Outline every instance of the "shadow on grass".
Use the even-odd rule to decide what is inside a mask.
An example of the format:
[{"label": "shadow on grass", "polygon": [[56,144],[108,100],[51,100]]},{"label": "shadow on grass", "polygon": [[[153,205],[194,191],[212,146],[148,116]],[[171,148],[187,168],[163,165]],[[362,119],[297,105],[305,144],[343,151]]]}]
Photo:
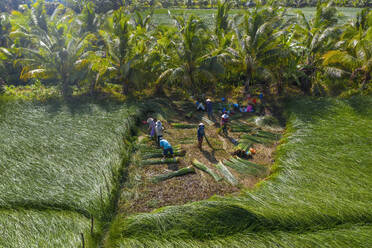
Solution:
[{"label": "shadow on grass", "polygon": [[136,215],[123,220],[124,223],[115,223],[121,226],[120,234],[126,237],[135,236],[133,237],[145,236],[150,233],[167,237],[188,238],[207,239],[219,236],[229,235],[241,232],[248,229],[252,231],[260,229],[260,217],[248,210],[237,205],[218,202],[207,201],[188,205],[165,208],[161,212],[157,211],[157,213]]},{"label": "shadow on grass", "polygon": [[372,97],[370,96],[355,96],[357,97],[353,97],[345,101],[350,105],[348,106],[352,107],[355,112],[359,115],[364,118],[372,119]]}]

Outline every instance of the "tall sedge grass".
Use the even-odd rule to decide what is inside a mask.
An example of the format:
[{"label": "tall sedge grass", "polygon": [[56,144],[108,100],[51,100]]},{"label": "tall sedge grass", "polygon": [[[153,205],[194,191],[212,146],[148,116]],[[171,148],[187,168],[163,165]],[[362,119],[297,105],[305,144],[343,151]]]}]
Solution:
[{"label": "tall sedge grass", "polygon": [[289,101],[287,105],[287,129],[277,152],[276,163],[271,177],[263,182],[253,191],[246,191],[237,196],[213,197],[209,200],[185,205],[163,208],[148,214],[138,214],[126,218],[119,216],[112,225],[107,242],[107,247],[228,247],[281,247],[370,247],[372,242],[372,191],[372,98],[365,97],[348,100],[303,98]]},{"label": "tall sedge grass", "polygon": [[67,211],[48,211],[19,210],[0,210],[0,247],[5,248],[21,248],[25,247],[29,248],[54,247],[82,247],[81,232],[85,235],[86,242],[89,234],[90,226],[90,220],[79,214]]},{"label": "tall sedge grass", "polygon": [[88,217],[92,215],[100,217],[105,214],[105,209],[110,205],[112,192],[116,190],[125,148],[123,138],[128,132],[139,112],[137,108],[112,103],[96,104],[90,103],[62,104],[58,102],[52,102],[44,104],[8,100],[0,102],[0,207],[7,209],[18,207],[41,209],[52,208],[77,211]]}]

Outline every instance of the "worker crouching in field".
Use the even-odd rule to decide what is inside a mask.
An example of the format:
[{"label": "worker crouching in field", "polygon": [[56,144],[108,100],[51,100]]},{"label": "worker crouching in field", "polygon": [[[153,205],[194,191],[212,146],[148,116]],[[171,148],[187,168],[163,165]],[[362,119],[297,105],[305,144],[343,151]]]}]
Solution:
[{"label": "worker crouching in field", "polygon": [[200,123],[198,128],[197,131],[198,145],[199,149],[203,149],[202,148],[203,139],[205,135],[204,124],[202,123]]},{"label": "worker crouching in field", "polygon": [[[161,139],[160,142],[160,147],[162,148],[163,152],[163,160],[168,156],[168,152],[169,154],[174,160],[174,154],[173,149],[171,145],[167,140],[163,139]],[[171,168],[170,164],[168,164],[168,169],[176,170],[178,169],[176,165],[176,168]]]},{"label": "worker crouching in field", "polygon": [[241,149],[238,149],[234,151],[232,155],[237,156],[244,159],[250,159],[254,157],[252,156],[256,154],[256,150],[254,148],[250,148],[250,149],[246,151]]}]

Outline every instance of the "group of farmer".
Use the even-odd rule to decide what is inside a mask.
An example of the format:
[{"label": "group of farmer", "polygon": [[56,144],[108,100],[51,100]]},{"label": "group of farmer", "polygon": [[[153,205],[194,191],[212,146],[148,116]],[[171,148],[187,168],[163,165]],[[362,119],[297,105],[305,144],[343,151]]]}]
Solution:
[{"label": "group of farmer", "polygon": [[174,154],[173,149],[171,145],[167,140],[163,138],[163,132],[164,128],[160,120],[157,120],[153,118],[149,118],[147,121],[149,128],[151,138],[155,138],[157,145],[162,148],[163,152],[163,160],[168,154],[168,153],[173,157]]},{"label": "group of farmer", "polygon": [[[242,112],[254,112],[253,105],[256,106],[257,102],[257,98],[252,98],[249,94],[247,97],[248,103],[247,107],[240,106],[240,104],[236,103],[232,104],[228,104],[226,99],[222,97],[219,107],[222,113],[221,118],[221,129],[224,134],[227,135],[228,126],[229,120],[229,114],[233,114],[237,111]],[[148,118],[147,122],[150,133],[151,138],[155,139],[157,144],[163,151],[163,160],[169,153],[174,159],[174,154],[173,149],[171,145],[167,140],[163,138],[163,132],[164,128],[160,120],[156,120],[155,118]],[[200,100],[196,102],[196,106],[197,110],[207,111],[209,120],[213,120],[213,105],[211,99],[206,99],[205,104]],[[199,149],[203,149],[202,148],[203,141],[205,137],[205,127],[203,123],[198,124],[197,134],[198,144]],[[264,95],[260,94],[259,99],[262,103],[263,99],[263,96]],[[256,151],[250,151],[253,153]]]}]

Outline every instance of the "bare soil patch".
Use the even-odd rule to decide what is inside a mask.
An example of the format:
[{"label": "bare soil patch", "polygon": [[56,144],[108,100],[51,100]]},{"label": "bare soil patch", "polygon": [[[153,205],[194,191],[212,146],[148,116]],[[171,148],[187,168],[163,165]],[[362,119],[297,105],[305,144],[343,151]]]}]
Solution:
[{"label": "bare soil patch", "polygon": [[[172,205],[178,205],[200,200],[207,199],[214,195],[224,195],[232,193],[239,192],[241,188],[251,188],[261,180],[269,175],[271,165],[274,161],[273,156],[277,143],[268,145],[258,144],[253,144],[253,148],[258,152],[249,161],[266,167],[266,172],[260,176],[254,175],[240,174],[232,168],[228,168],[231,173],[240,181],[239,186],[235,187],[231,185],[225,180],[217,182],[208,174],[198,169],[195,170],[196,173],[173,178],[160,182],[154,183],[151,179],[158,175],[169,173],[167,164],[159,164],[148,166],[141,166],[142,157],[141,151],[148,149],[156,149],[157,147],[154,141],[149,138],[147,134],[147,125],[144,124],[141,128],[141,134],[138,141],[141,144],[139,150],[135,155],[132,163],[129,169],[129,177],[124,186],[119,204],[119,210],[123,213],[128,214],[140,212],[148,212],[160,207]],[[210,125],[205,122],[206,113],[194,111],[193,105],[186,102],[174,103],[171,113],[171,118],[162,122],[165,129],[163,137],[169,141],[173,147],[177,146],[186,151],[185,157],[180,157],[178,168],[180,169],[186,167],[192,166],[192,161],[196,159],[210,168],[219,173],[215,166],[220,161],[224,161],[232,157],[232,154],[236,148],[234,141],[238,141],[243,132],[229,132],[228,136],[219,135],[219,114],[215,114],[215,124]],[[205,131],[209,144],[205,139],[201,151],[198,147],[196,128],[190,128],[180,129],[172,127],[172,123],[192,124],[196,125],[201,122],[205,123]],[[240,118],[234,118],[241,122],[252,116],[252,114],[245,114]],[[232,124],[236,121],[232,119]]]}]

